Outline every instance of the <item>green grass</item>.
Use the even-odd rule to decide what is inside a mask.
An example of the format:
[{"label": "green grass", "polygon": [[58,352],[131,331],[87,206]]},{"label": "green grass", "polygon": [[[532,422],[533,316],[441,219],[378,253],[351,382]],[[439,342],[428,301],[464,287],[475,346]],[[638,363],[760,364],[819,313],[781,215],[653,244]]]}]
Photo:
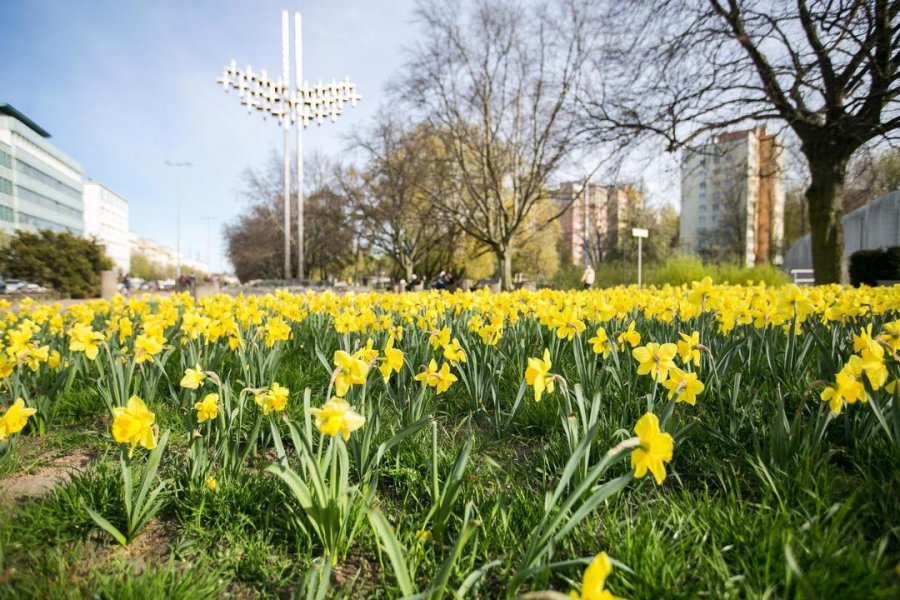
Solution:
[{"label": "green grass", "polygon": [[[814,352],[789,369],[743,343],[728,353],[729,338],[715,338],[718,379],[706,370],[707,391],[693,408],[679,405],[670,430],[694,426],[679,443],[664,486],[642,479],[602,504],[554,548],[556,561],[585,559],[606,550],[618,563],[608,583],[617,596],[632,598],[896,598],[900,593],[900,512],[900,451],[879,434],[861,440],[836,419],[819,445],[809,441],[820,406],[814,393],[791,381],[823,378],[825,369]],[[253,457],[240,478],[223,483],[215,492],[188,486],[185,449],[189,433],[180,408],[160,397],[149,401],[161,427],[173,430],[172,450],[167,451],[163,472],[171,481],[165,505],[151,529],[168,533],[129,554],[96,528],[82,507],[91,506],[117,524],[124,520],[116,449],[106,433],[102,400],[86,384],[62,398],[56,421],[46,437],[24,439],[13,455],[0,462],[0,478],[40,468],[42,456],[82,452],[93,457],[86,471],[43,498],[5,507],[0,513],[0,598],[143,598],[290,597],[322,553],[279,479],[262,472],[263,458]],[[502,597],[525,541],[544,514],[544,497],[555,485],[568,454],[560,427],[559,392],[534,403],[530,388],[505,434],[498,439],[487,411],[474,412],[460,384],[431,402],[439,433],[439,473],[446,474],[464,441],[474,438],[472,457],[444,539],[416,540],[416,531],[432,505],[430,426],[403,443],[385,459],[380,470],[376,503],[391,523],[413,566],[415,585],[424,590],[447,557],[460,531],[464,505],[473,503],[478,528],[449,577],[454,590],[472,570],[500,558],[481,582],[478,594],[484,598]],[[399,597],[400,592],[384,550],[366,525],[334,578],[329,597],[376,598]],[[603,408],[596,443],[598,455],[625,437],[646,408],[650,385],[627,374],[634,365],[622,356],[626,382],[618,384],[605,369],[583,385],[600,395]],[[276,379],[294,390],[288,414],[300,420],[300,389],[313,386],[315,403],[322,401],[324,368],[308,351],[285,354]],[[580,581],[585,562],[563,565],[527,580],[523,590],[547,586],[566,592]],[[505,365],[497,385],[503,407],[508,412],[521,382],[521,365]],[[782,417],[776,408],[780,398],[798,432],[787,451],[769,435]],[[679,324],[645,326],[647,338],[673,339]],[[381,439],[397,428],[395,413],[384,407]],[[571,358],[561,358],[553,370],[577,379]],[[625,462],[610,469],[609,479],[629,470]],[[772,336],[783,349],[784,338],[778,333]]]}]

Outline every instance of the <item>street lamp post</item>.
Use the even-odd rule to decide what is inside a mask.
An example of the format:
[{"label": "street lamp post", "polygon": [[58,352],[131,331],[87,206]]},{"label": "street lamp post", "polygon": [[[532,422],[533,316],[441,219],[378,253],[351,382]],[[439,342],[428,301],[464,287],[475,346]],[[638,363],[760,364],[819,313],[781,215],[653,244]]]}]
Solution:
[{"label": "street lamp post", "polygon": [[217,82],[223,86],[226,92],[230,89],[237,90],[241,103],[251,112],[255,109],[263,114],[264,119],[270,115],[282,124],[284,131],[284,211],[285,279],[290,279],[290,130],[296,123],[297,129],[296,161],[298,181],[298,197],[297,201],[298,219],[298,279],[304,279],[304,236],[302,130],[314,121],[320,126],[327,118],[335,122],[342,112],[345,102],[353,106],[362,98],[356,91],[356,87],[348,80],[311,86],[302,79],[302,23],[300,13],[295,13],[295,37],[294,41],[295,81],[292,87],[290,80],[290,66],[289,13],[286,9],[282,13],[282,76],[275,80],[270,79],[264,69],[257,75],[249,65],[244,69],[238,69],[233,59]]},{"label": "street lamp post", "polygon": [[209,275],[212,275],[213,271],[211,260],[211,249],[210,226],[211,222],[217,217],[211,216],[203,216],[202,219],[206,221],[206,257],[207,267],[209,270]]},{"label": "street lamp post", "polygon": [[632,235],[638,239],[638,251],[637,274],[637,284],[639,290],[642,284],[642,239],[647,238],[649,233],[647,229],[639,228],[632,228]]},{"label": "street lamp post", "polygon": [[176,229],[176,278],[181,278],[181,272],[180,229],[180,220],[181,190],[180,173],[182,168],[188,168],[192,166],[190,162],[183,161],[179,162],[167,161],[165,161],[165,166],[176,168],[176,217],[175,221]]}]

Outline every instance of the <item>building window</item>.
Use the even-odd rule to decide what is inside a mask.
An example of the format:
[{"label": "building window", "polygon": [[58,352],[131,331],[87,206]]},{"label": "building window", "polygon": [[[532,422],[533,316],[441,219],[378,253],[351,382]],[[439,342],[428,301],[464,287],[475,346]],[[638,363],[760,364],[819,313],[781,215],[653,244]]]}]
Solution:
[{"label": "building window", "polygon": [[74,199],[81,200],[81,191],[64,183],[59,180],[16,158],[16,169],[27,176],[40,182]]},{"label": "building window", "polygon": [[699,185],[700,188],[706,188],[706,183],[705,181],[701,181]]},{"label": "building window", "polygon": [[720,209],[720,205],[719,203],[715,203],[711,206],[714,211],[718,211]]},{"label": "building window", "polygon": [[0,193],[8,195],[12,195],[12,183],[10,180],[0,177]]},{"label": "building window", "polygon": [[712,222],[717,223],[719,219],[719,215],[713,215],[712,218]]},{"label": "building window", "polygon": [[12,164],[10,154],[0,149],[0,165],[5,166],[3,167],[11,168]]},{"label": "building window", "polygon": [[707,208],[705,204],[701,204],[700,206],[699,204],[699,212],[704,212],[708,209]]},{"label": "building window", "polygon": [[77,219],[82,219],[82,211],[78,210],[24,187],[17,185],[16,188],[18,197],[22,200],[26,200],[37,205],[50,209],[60,214]]},{"label": "building window", "polygon": [[19,211],[19,224],[29,224],[38,229],[49,229],[55,231],[67,231],[76,234],[81,234],[81,230],[70,227],[51,221]]},{"label": "building window", "polygon": [[6,206],[0,205],[0,220],[10,222],[14,222],[14,213],[11,208]]},{"label": "building window", "polygon": [[713,195],[713,199],[718,200],[720,197],[720,192],[714,192]]},{"label": "building window", "polygon": [[699,223],[701,224],[705,224],[706,220],[706,217],[704,216],[700,216],[699,219]]}]

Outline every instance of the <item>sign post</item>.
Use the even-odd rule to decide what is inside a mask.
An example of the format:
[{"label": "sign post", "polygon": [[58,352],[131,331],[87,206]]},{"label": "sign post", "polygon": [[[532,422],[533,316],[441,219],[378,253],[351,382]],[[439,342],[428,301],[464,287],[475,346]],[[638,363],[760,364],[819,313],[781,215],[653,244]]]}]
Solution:
[{"label": "sign post", "polygon": [[642,239],[647,238],[650,232],[646,229],[640,228],[632,228],[632,235],[638,239],[638,251],[637,274],[637,281],[638,289],[640,289],[642,284]]}]

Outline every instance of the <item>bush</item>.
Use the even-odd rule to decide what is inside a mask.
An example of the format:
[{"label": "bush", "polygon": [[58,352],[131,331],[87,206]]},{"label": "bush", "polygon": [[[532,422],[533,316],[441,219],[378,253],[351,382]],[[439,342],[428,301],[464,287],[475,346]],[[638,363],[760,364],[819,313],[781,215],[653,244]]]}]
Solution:
[{"label": "bush", "polygon": [[869,250],[859,250],[851,255],[849,261],[849,273],[851,284],[857,287],[863,285],[875,286],[880,281],[895,281],[900,280],[900,245],[888,248]]},{"label": "bush", "polygon": [[93,240],[85,239],[67,232],[56,233],[47,229],[34,233],[20,230],[7,247],[0,250],[0,268],[8,278],[15,278],[50,287],[62,294],[76,298],[99,297],[101,271],[112,268],[112,262],[105,254],[103,247]]},{"label": "bush", "polygon": [[645,270],[644,277],[644,282],[649,285],[662,285],[666,284],[675,285],[688,284],[693,281],[698,281],[708,274],[716,279],[713,273],[715,266],[705,266],[700,258],[693,256],[679,256],[666,259],[662,264]]},{"label": "bush", "polygon": [[[671,257],[663,262],[644,266],[643,273],[643,284],[661,286],[667,284],[676,286],[700,280],[709,275],[715,283],[745,284],[750,281],[773,286],[782,285],[790,282],[789,276],[777,267],[770,265],[748,267],[732,264],[704,264],[699,257],[689,255]],[[595,268],[596,278],[594,287],[603,288],[636,283],[636,264],[616,262],[599,263]],[[560,289],[578,289],[582,287],[580,280],[583,270],[581,266],[569,265],[561,268],[553,282],[553,287]]]}]

